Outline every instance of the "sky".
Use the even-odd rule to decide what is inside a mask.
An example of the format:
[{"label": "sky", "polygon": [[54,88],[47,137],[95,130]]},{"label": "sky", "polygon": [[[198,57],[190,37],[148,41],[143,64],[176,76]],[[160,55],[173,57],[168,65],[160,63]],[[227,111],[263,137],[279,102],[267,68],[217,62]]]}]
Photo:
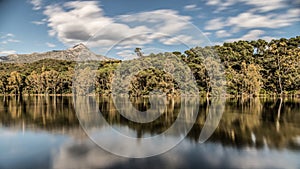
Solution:
[{"label": "sky", "polygon": [[294,0],[184,0],[153,0],[149,1],[135,0],[112,0],[90,1],[44,0],[0,0],[0,56],[17,53],[22,54],[55,50],[63,50],[80,43],[84,44],[96,53],[119,59],[129,59],[135,56],[133,51],[137,47],[141,47],[144,53],[155,53],[169,51],[183,51],[196,46],[219,45],[225,42],[230,42],[240,40],[251,40],[264,39],[268,41],[274,38],[287,38],[299,36],[300,20],[300,0]]}]

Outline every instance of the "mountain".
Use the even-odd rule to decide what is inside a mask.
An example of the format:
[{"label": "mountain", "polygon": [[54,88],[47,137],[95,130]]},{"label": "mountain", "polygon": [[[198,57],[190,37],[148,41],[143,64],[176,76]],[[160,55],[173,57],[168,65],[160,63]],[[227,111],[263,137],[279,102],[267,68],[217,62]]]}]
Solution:
[{"label": "mountain", "polygon": [[113,60],[113,59],[100,55],[98,55],[94,53],[85,46],[85,45],[81,43],[79,44],[74,46],[68,49],[64,50],[55,50],[47,52],[42,53],[22,54],[13,54],[6,56],[4,56],[0,57],[0,61],[5,62],[24,63],[28,63],[33,62],[44,59],[54,59],[61,60],[76,61],[97,60],[101,61],[104,60]]}]

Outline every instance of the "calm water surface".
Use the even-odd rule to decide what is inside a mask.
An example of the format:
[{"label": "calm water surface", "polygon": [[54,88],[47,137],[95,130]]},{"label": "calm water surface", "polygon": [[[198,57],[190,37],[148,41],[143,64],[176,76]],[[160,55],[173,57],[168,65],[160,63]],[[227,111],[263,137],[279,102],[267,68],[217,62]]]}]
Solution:
[{"label": "calm water surface", "polygon": [[[283,99],[281,109],[278,114],[280,99],[259,99],[245,100],[227,99],[225,107],[225,111],[217,129],[207,142],[199,144],[199,136],[208,114],[209,107],[206,100],[200,100],[199,112],[193,128],[181,143],[166,153],[152,157],[139,159],[120,157],[103,150],[91,141],[80,126],[72,102],[72,97],[30,97],[21,98],[11,97],[0,97],[0,169],[31,169],[35,168],[39,169],[67,169],[126,168],[130,169],[139,168],[176,168],[180,169],[187,168],[289,168],[300,169],[300,99]],[[166,108],[162,109],[162,115],[153,122],[144,124],[133,123],[121,116],[115,108],[111,98],[102,97],[97,99],[101,111],[107,122],[118,130],[128,132],[140,138],[159,134],[169,128],[176,118],[181,105],[177,99],[168,99]],[[138,110],[147,110],[150,105],[148,99],[135,99],[131,101]],[[175,134],[169,137],[175,138],[181,136]]]}]

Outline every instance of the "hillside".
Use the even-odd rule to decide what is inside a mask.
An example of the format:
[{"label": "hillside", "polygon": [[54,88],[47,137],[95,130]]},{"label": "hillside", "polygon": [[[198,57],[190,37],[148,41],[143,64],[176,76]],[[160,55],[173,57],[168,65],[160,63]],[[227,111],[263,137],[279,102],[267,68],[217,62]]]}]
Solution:
[{"label": "hillside", "polygon": [[13,54],[6,56],[2,56],[0,59],[3,62],[7,62],[12,63],[10,62],[17,63],[31,63],[39,60],[48,59],[63,60],[70,61],[74,61],[87,60],[85,59],[92,60],[104,60],[102,61],[113,60],[102,55],[98,55],[89,50],[86,46],[81,43],[79,44],[74,46],[68,49],[64,50],[55,50],[47,52],[42,53],[22,54]]}]

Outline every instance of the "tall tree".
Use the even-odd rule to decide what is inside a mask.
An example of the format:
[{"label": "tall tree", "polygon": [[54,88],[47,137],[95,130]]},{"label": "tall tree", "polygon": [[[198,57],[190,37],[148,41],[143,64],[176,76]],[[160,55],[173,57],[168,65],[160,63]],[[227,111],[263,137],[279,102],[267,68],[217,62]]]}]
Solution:
[{"label": "tall tree", "polygon": [[134,52],[135,52],[138,57],[143,57],[143,54],[141,50],[143,49],[140,48],[135,48]]},{"label": "tall tree", "polygon": [[264,69],[268,71],[268,74],[263,75],[265,76],[263,77],[267,79],[266,86],[264,87],[270,88],[278,94],[281,95],[286,91],[291,91],[290,87],[293,86],[297,86],[297,77],[300,75],[296,72],[299,72],[299,60],[296,59],[299,58],[300,53],[296,52],[299,51],[298,47],[294,47],[290,46],[289,41],[283,38],[279,40],[273,40],[269,43],[269,47],[267,55],[265,56]]},{"label": "tall tree", "polygon": [[22,74],[16,71],[14,71],[10,73],[10,77],[8,79],[9,86],[15,94],[23,95],[22,94],[23,90],[25,87],[25,76]]},{"label": "tall tree", "polygon": [[51,93],[56,94],[60,81],[59,78],[59,74],[58,72],[54,70],[50,70],[50,71],[43,72],[44,75],[42,76],[45,76],[46,80],[46,91],[47,93]]},{"label": "tall tree", "polygon": [[8,81],[7,77],[8,79],[8,74],[5,72],[1,71],[0,74],[0,92],[1,90],[2,94],[6,94],[8,91]]},{"label": "tall tree", "polygon": [[32,73],[28,76],[27,77],[25,83],[26,81],[27,91],[29,92],[33,92],[35,94],[40,93],[42,89],[41,90],[40,81],[40,76],[36,71],[32,71],[34,72],[30,72]]},{"label": "tall tree", "polygon": [[260,75],[258,66],[257,66],[253,64],[246,65],[246,64],[244,61],[242,64],[242,82],[243,94],[245,94],[249,96],[258,96],[261,88],[261,75]]}]

